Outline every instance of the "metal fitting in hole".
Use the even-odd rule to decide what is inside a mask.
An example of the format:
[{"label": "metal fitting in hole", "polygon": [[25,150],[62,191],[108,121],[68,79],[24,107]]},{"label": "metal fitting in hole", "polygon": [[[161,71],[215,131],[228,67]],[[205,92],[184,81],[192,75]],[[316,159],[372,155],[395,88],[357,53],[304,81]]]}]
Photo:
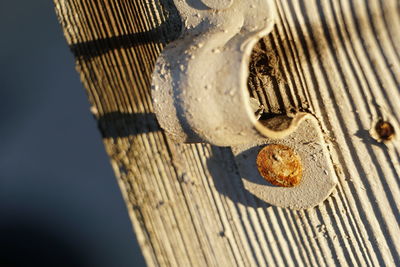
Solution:
[{"label": "metal fitting in hole", "polygon": [[396,135],[396,133],[395,128],[392,123],[386,120],[380,119],[379,120],[375,122],[371,130],[371,134],[373,138],[380,142],[386,143],[394,139]]}]

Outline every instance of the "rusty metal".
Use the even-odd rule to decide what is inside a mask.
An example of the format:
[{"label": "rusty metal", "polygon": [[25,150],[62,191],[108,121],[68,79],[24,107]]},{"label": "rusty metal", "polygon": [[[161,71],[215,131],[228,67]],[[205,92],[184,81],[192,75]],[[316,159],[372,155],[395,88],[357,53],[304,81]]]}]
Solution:
[{"label": "rusty metal", "polygon": [[262,177],[272,184],[274,185],[286,187],[292,187],[297,185],[301,182],[302,176],[302,166],[300,156],[292,149],[290,147],[278,144],[271,144],[273,145],[268,145],[261,149],[258,154],[256,163],[257,163],[258,170]]},{"label": "rusty metal", "polygon": [[395,136],[395,131],[394,127],[390,122],[382,120],[380,120],[376,123],[375,128],[375,129],[378,139],[377,137],[378,141],[383,142],[391,141]]}]

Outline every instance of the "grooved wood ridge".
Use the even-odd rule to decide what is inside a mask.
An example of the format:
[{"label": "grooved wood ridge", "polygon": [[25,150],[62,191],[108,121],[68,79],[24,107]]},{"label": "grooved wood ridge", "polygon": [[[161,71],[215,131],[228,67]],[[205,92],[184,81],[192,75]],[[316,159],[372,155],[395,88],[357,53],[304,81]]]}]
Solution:
[{"label": "grooved wood ridge", "polygon": [[230,149],[201,144],[176,144],[169,140],[160,129],[153,113],[150,92],[151,74],[157,57],[167,43],[177,38],[180,31],[180,20],[171,0],[54,0],[57,13],[69,45],[76,59],[76,65],[92,106],[91,111],[97,120],[108,153],[127,206],[142,251],[149,266],[395,266],[400,264],[400,165],[400,147],[397,139],[384,145],[371,138],[369,131],[375,121],[381,118],[389,120],[396,125],[400,118],[400,9],[398,0],[276,0],[277,19],[274,31],[255,47],[249,82],[250,93],[262,102],[269,112],[279,113],[289,109],[313,112],[319,120],[326,136],[339,181],[336,191],[317,208],[301,211],[294,211],[273,207],[261,202],[244,189]]}]

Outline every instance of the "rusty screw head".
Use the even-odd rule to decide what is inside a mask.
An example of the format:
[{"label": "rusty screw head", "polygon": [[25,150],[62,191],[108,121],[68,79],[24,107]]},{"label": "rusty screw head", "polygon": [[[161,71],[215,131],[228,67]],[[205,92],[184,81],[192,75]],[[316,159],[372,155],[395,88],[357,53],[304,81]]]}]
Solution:
[{"label": "rusty screw head", "polygon": [[302,178],[302,168],[301,159],[299,155],[293,150],[289,147],[283,145],[275,144],[264,146],[260,151],[259,151],[256,162],[259,172],[263,178],[272,184],[278,186],[287,187],[291,187],[295,186],[299,184]]},{"label": "rusty screw head", "polygon": [[394,128],[391,123],[387,122],[389,121],[380,120],[376,123],[375,128],[375,130],[377,134],[377,137],[378,141],[382,141],[384,142],[392,140],[395,136],[395,132]]}]

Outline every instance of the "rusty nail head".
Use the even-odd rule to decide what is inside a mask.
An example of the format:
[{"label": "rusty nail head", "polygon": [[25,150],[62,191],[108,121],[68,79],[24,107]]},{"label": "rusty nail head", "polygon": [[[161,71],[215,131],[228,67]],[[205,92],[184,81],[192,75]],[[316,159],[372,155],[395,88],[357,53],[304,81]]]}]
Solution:
[{"label": "rusty nail head", "polygon": [[376,124],[375,126],[375,130],[378,136],[379,141],[383,141],[383,142],[392,140],[394,138],[395,134],[395,130],[391,123],[388,122],[383,120],[379,120]]},{"label": "rusty nail head", "polygon": [[259,151],[256,161],[257,166],[259,172],[263,178],[272,184],[278,186],[287,187],[291,187],[295,186],[299,184],[302,178],[302,168],[301,159],[299,155],[292,149],[290,147],[278,144],[272,144],[264,147]]}]

